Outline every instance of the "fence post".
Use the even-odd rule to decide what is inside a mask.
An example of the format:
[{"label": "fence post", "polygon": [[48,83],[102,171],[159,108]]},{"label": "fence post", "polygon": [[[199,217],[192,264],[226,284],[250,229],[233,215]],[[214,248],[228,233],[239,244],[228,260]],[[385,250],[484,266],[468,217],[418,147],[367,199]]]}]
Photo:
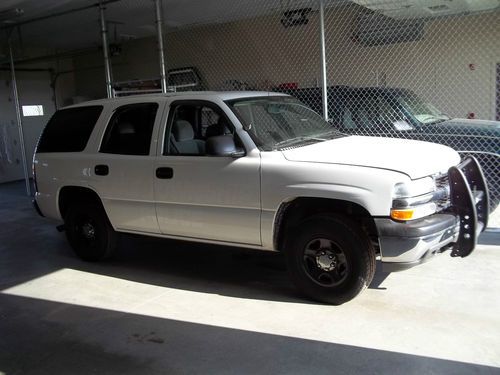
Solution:
[{"label": "fence post", "polygon": [[322,102],[323,116],[326,121],[329,117],[328,109],[327,86],[327,77],[326,58],[325,35],[324,10],[324,0],[319,0],[320,31],[321,55],[321,62],[322,84]]},{"label": "fence post", "polygon": [[163,39],[163,32],[162,5],[161,0],[154,0],[155,4],[156,18],[157,34],[158,46],[160,69],[161,85],[162,93],[166,93],[167,91],[166,65],[165,61]]},{"label": "fence post", "polygon": [[107,98],[114,98],[114,93],[112,85],[112,74],[109,53],[109,49],[107,37],[107,29],[105,17],[105,8],[101,0],[99,3],[100,17],[100,23],[102,40],[103,48],[104,61],[106,84]]}]

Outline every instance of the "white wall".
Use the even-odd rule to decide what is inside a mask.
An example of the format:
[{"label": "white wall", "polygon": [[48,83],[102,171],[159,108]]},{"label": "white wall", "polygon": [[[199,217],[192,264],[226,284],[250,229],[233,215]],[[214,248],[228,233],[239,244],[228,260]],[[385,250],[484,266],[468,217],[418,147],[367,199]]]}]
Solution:
[{"label": "white wall", "polygon": [[[376,72],[385,73],[388,86],[410,88],[434,103],[443,111],[455,117],[465,117],[470,112],[474,112],[478,118],[494,119],[494,106],[495,64],[500,61],[500,10],[494,13],[468,16],[438,19],[427,23],[424,37],[421,41],[374,47],[364,47],[352,42],[346,35],[358,12],[353,6],[344,12],[335,14],[331,13],[327,16],[331,24],[336,26],[328,28],[328,39],[330,47],[330,81],[336,84],[347,84],[363,86],[376,85]],[[468,64],[474,64],[475,69],[471,70]]]}]

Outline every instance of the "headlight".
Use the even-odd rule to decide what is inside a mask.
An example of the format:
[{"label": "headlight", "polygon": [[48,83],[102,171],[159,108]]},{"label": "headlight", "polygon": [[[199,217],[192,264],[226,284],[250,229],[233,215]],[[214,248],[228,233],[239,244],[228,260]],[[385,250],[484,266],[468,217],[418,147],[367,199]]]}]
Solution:
[{"label": "headlight", "polygon": [[390,215],[392,219],[400,221],[406,221],[419,219],[433,214],[437,211],[438,207],[434,201],[435,199],[436,185],[434,179],[431,177],[424,178],[404,183],[399,183],[395,185],[393,195],[393,203]]},{"label": "headlight", "polygon": [[412,181],[406,183],[399,183],[395,185],[393,194],[394,198],[398,198],[413,197],[421,195],[432,192],[436,189],[435,180],[431,177],[427,177]]}]

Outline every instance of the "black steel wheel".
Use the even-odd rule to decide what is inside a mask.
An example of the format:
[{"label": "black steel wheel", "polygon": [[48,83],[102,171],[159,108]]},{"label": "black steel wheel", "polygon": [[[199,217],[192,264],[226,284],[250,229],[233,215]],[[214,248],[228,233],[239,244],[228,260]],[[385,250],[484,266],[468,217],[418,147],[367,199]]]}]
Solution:
[{"label": "black steel wheel", "polygon": [[330,239],[326,238],[315,238],[306,245],[304,251],[304,260],[303,264],[306,274],[316,283],[321,286],[329,287],[341,284],[347,277],[350,271],[349,263],[341,247]]},{"label": "black steel wheel", "polygon": [[285,253],[290,276],[297,288],[310,298],[321,302],[338,305],[346,302],[354,298],[371,283],[375,269],[375,253],[372,245],[368,237],[356,224],[345,217],[334,215],[319,215],[305,220],[292,231],[296,234],[287,239]]},{"label": "black steel wheel", "polygon": [[116,245],[116,233],[113,229],[103,209],[98,205],[91,203],[85,204],[75,204],[70,207],[65,218],[65,227],[68,240],[75,253],[82,259],[88,261],[97,261],[109,258],[112,254]]}]

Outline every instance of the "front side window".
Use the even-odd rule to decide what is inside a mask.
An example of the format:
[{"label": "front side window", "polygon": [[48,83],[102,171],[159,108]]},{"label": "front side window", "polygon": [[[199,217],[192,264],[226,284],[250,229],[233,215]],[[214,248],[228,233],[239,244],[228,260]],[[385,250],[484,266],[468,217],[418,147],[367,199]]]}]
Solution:
[{"label": "front side window", "polygon": [[400,106],[398,106],[393,97],[390,96],[386,98],[384,97],[378,97],[378,120],[377,122],[381,129],[385,131],[397,130],[398,131],[406,131],[413,130],[413,128],[407,120],[406,115],[401,111]]},{"label": "front side window", "polygon": [[142,103],[138,104],[127,105],[117,108],[110,120],[103,138],[100,152],[104,153],[130,155],[149,155],[152,133],[158,107],[158,103]]},{"label": "front side window", "polygon": [[344,114],[343,125],[345,129],[356,129],[375,134],[382,134],[396,130],[400,131],[413,129],[394,97],[389,95],[382,95],[377,92],[367,92],[349,97],[349,101]]},{"label": "front side window", "polygon": [[224,135],[229,135],[233,137],[235,143],[240,145],[240,142],[234,134],[234,128],[220,108],[215,104],[202,101],[177,101],[170,106],[170,110],[167,131],[165,135],[164,150],[164,155],[206,156],[206,143],[209,138]]},{"label": "front side window", "polygon": [[292,146],[297,146],[304,143],[313,143],[344,136],[339,132],[333,129],[331,125],[315,112],[300,102],[293,98],[285,96],[269,96],[265,97],[245,98],[226,102],[233,111],[259,148],[266,151],[279,149]]}]

